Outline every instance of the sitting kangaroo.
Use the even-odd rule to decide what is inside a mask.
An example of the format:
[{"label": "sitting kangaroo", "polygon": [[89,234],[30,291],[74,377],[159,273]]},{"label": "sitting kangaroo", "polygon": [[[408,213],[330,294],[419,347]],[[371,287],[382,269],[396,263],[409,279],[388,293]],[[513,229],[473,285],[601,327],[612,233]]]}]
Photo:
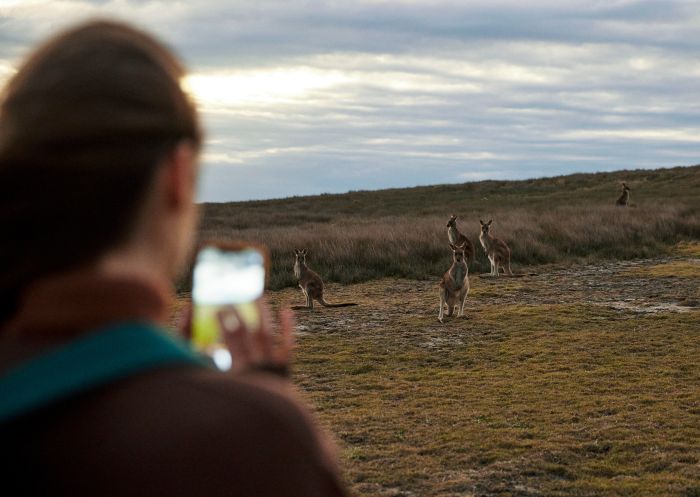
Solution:
[{"label": "sitting kangaroo", "polygon": [[469,289],[468,267],[465,258],[464,245],[458,246],[450,244],[453,254],[453,262],[451,267],[444,275],[439,285],[440,289],[440,306],[438,319],[442,324],[445,304],[447,307],[447,316],[452,316],[454,311],[454,307],[459,305],[458,317],[463,315],[465,302]]},{"label": "sitting kangaroo", "polygon": [[447,223],[447,230],[449,242],[457,246],[464,246],[464,252],[467,262],[473,262],[475,255],[475,250],[473,245],[467,237],[458,230],[456,224],[457,216],[451,214],[451,216]]},{"label": "sitting kangaroo", "polygon": [[629,206],[630,188],[625,184],[627,183],[622,182],[622,191],[620,195],[616,201],[616,205],[625,207]]},{"label": "sitting kangaroo", "polygon": [[323,306],[328,307],[344,307],[358,305],[355,303],[349,303],[331,304],[324,300],[323,293],[324,285],[320,276],[306,265],[305,258],[307,254],[307,249],[295,250],[295,256],[294,273],[298,281],[299,286],[306,297],[306,306],[293,306],[292,309],[313,309],[314,305],[313,301],[316,300]]},{"label": "sitting kangaroo", "polygon": [[507,267],[508,275],[513,276],[510,265],[510,249],[504,241],[493,236],[489,232],[493,220],[489,220],[487,224],[480,220],[481,230],[479,237],[481,244],[491,264],[491,276],[499,276],[499,270],[502,266],[505,272]]}]

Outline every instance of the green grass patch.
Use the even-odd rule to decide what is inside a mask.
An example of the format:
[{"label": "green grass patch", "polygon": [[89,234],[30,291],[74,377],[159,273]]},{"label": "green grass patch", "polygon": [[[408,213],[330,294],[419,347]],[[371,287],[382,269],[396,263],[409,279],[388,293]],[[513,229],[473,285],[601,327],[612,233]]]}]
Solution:
[{"label": "green grass patch", "polygon": [[694,241],[685,241],[681,242],[674,247],[674,252],[683,255],[687,256],[700,257],[700,242]]},{"label": "green grass patch", "polygon": [[642,276],[646,276],[668,278],[678,277],[691,278],[700,278],[700,259],[696,260],[681,260],[649,266],[639,267],[625,273],[633,273]]}]

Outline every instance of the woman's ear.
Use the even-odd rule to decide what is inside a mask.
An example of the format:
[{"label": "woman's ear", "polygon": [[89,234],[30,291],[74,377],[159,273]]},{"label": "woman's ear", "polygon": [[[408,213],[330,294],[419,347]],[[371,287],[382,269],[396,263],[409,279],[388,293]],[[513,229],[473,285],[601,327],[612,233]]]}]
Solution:
[{"label": "woman's ear", "polygon": [[197,172],[197,152],[194,145],[189,141],[184,141],[177,144],[177,145],[167,157],[163,165],[165,178],[165,195],[169,205],[176,208],[180,208],[184,205],[189,205],[194,201]]}]

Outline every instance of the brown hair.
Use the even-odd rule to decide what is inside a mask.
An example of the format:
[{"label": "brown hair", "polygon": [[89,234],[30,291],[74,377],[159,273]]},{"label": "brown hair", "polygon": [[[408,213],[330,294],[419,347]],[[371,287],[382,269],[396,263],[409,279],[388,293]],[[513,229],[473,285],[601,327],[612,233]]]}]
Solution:
[{"label": "brown hair", "polygon": [[93,261],[128,236],[159,164],[179,141],[191,140],[197,148],[201,142],[201,131],[194,105],[179,86],[185,70],[168,49],[149,35],[125,25],[108,21],[92,21],[74,28],[48,41],[31,54],[5,88],[0,105],[0,228],[4,241],[0,246],[0,324],[15,312],[23,289],[33,281],[51,273],[67,270]]}]

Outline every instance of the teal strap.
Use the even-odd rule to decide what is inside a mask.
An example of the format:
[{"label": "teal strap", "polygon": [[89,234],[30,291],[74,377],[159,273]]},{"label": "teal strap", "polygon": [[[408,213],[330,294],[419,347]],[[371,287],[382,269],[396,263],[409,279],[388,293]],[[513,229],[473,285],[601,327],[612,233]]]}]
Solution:
[{"label": "teal strap", "polygon": [[205,362],[183,342],[176,341],[154,326],[144,323],[123,323],[90,333],[59,348],[54,349],[11,370],[0,378],[0,423],[82,392],[143,371],[173,364],[188,364],[204,366]]}]

